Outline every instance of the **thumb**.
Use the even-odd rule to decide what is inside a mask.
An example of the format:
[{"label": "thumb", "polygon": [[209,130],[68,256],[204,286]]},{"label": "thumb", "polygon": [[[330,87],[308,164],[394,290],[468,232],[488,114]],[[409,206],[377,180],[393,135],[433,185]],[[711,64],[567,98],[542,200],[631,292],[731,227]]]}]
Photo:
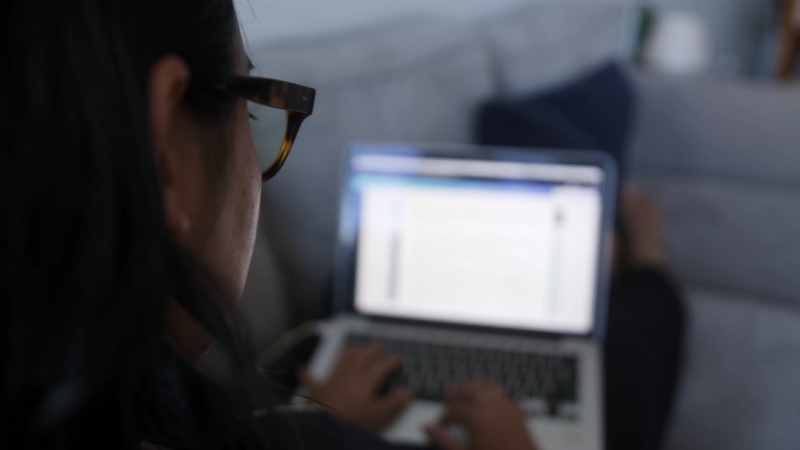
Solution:
[{"label": "thumb", "polygon": [[442,450],[467,450],[462,444],[458,442],[440,425],[436,424],[437,425],[430,425],[425,427],[425,431],[435,446]]},{"label": "thumb", "polygon": [[376,408],[379,414],[387,418],[393,417],[401,412],[410,402],[412,398],[412,395],[410,391],[406,389],[398,389],[391,392],[383,398],[379,400]]},{"label": "thumb", "polygon": [[300,380],[302,385],[310,392],[315,391],[320,387],[320,383],[314,378],[307,366],[301,367],[298,372],[298,376]]}]

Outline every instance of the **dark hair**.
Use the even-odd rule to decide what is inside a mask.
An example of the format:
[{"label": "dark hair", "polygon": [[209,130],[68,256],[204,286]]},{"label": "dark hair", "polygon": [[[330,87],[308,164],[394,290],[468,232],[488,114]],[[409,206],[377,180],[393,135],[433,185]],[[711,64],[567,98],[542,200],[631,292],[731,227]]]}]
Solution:
[{"label": "dark hair", "polygon": [[[230,116],[232,100],[215,89],[233,74],[236,22],[232,0],[3,0],[0,4],[0,232],[0,428],[0,448],[5,440],[26,447],[95,448],[99,446],[141,448],[142,441],[170,447],[277,447],[287,444],[276,416],[270,412],[254,423],[252,410],[272,411],[266,390],[250,369],[243,347],[230,335],[216,305],[224,292],[201,267],[175,245],[166,231],[147,115],[146,89],[150,67],[161,57],[171,53],[185,59],[193,77],[185,99],[201,116],[220,124]],[[224,390],[197,375],[165,342],[165,316],[167,298],[176,299],[227,350],[236,388]],[[226,159],[218,148],[215,157]]]}]

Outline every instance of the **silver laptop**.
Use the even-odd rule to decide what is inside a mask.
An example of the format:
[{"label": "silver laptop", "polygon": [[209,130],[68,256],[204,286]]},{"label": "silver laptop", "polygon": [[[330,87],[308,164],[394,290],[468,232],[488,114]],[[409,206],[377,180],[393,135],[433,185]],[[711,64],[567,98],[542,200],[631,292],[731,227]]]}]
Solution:
[{"label": "silver laptop", "polygon": [[344,165],[334,293],[336,317],[323,328],[323,339],[310,364],[313,375],[325,380],[344,345],[377,342],[404,359],[404,369],[387,381],[389,387],[406,386],[416,393],[414,403],[385,431],[385,437],[392,442],[421,444],[427,441],[422,427],[437,420],[443,410],[443,389],[475,376],[496,381],[518,400],[528,417],[528,427],[543,450],[598,449],[603,447],[601,342],[604,334],[616,176],[615,163],[602,153],[473,147],[447,147],[428,145],[358,144],[351,150]]}]

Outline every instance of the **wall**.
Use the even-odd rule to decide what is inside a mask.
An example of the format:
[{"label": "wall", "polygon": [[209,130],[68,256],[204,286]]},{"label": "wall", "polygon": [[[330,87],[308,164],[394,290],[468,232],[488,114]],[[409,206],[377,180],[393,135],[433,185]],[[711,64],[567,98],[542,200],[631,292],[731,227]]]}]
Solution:
[{"label": "wall", "polygon": [[[418,13],[436,14],[457,19],[472,19],[501,12],[518,5],[545,0],[235,0],[246,38],[251,45],[267,41],[335,31],[355,26],[360,26],[403,15]],[[702,16],[710,26],[715,52],[714,68],[716,73],[724,75],[752,74],[755,70],[759,47],[767,25],[771,2],[767,0],[622,0],[632,4],[649,2],[664,10],[692,11]],[[606,0],[583,0],[589,2]]]},{"label": "wall", "polygon": [[363,25],[403,15],[418,13],[438,14],[448,17],[469,19],[504,11],[514,6],[532,2],[538,0],[235,0],[244,32],[251,45],[265,41],[329,32],[356,26]]},{"label": "wall", "polygon": [[759,50],[768,27],[773,2],[769,0],[651,0],[652,4],[663,10],[691,11],[703,17],[709,25],[713,41],[715,58],[714,67],[716,73],[722,75],[750,75],[756,72]]}]

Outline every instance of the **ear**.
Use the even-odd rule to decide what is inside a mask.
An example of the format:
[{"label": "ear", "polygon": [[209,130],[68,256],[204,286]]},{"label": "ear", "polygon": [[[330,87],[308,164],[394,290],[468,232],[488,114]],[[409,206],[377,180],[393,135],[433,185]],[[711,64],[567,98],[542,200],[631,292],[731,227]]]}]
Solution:
[{"label": "ear", "polygon": [[181,151],[181,129],[185,124],[182,116],[185,112],[182,102],[190,81],[190,72],[185,62],[176,56],[165,56],[155,63],[150,72],[148,91],[150,126],[162,191],[167,229],[178,238],[188,233],[192,225],[189,205],[182,202],[182,186],[179,170],[181,166],[180,161],[186,152]]}]

